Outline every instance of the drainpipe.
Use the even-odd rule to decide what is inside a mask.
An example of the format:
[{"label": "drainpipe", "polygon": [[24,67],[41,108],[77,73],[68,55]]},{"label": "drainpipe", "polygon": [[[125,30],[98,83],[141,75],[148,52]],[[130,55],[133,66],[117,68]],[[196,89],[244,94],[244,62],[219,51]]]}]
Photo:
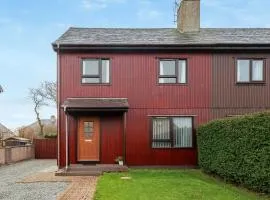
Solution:
[{"label": "drainpipe", "polygon": [[68,127],[68,115],[66,109],[68,107],[64,106],[65,118],[65,123],[66,137],[66,164],[65,168],[67,171],[68,167],[68,159],[69,161],[68,156],[69,156],[68,151],[68,130],[69,132]]},{"label": "drainpipe", "polygon": [[61,44],[57,43],[57,137],[58,141],[57,150],[57,159],[58,169],[60,169],[60,113],[61,115],[60,110],[60,45]]},{"label": "drainpipe", "polygon": [[126,161],[126,130],[127,116],[127,112],[124,112],[123,117],[123,125],[124,123],[123,130],[124,128],[123,133],[123,161],[125,165],[127,164]]}]

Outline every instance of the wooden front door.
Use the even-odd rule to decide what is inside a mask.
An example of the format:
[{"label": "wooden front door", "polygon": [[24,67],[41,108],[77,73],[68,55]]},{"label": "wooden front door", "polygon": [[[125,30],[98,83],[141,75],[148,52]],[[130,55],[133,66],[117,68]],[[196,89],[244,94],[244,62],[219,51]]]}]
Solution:
[{"label": "wooden front door", "polygon": [[78,151],[77,149],[78,155],[77,154],[78,161],[99,161],[100,159],[99,150],[100,152],[100,121],[98,117],[80,117],[78,123],[78,146]]}]

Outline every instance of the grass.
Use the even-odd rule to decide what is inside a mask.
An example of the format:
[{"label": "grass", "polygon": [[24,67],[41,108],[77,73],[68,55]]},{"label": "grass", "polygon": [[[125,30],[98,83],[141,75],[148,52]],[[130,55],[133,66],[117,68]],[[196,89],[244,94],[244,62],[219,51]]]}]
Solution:
[{"label": "grass", "polygon": [[[109,173],[104,175],[99,179],[94,200],[153,200],[186,200],[190,199],[195,200],[265,200],[270,198],[264,196],[260,196],[256,194],[240,188],[222,182],[202,173],[200,170],[131,170],[127,173]],[[120,178],[124,176],[131,177],[131,180],[124,180]]]}]

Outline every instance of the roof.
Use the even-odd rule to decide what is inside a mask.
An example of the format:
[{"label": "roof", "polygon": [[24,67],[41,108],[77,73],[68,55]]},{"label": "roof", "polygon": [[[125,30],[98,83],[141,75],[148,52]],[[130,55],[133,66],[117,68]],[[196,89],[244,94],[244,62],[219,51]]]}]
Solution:
[{"label": "roof", "polygon": [[14,133],[6,127],[0,123],[0,137],[4,137],[2,138],[5,139],[9,137],[14,136]]},{"label": "roof", "polygon": [[127,110],[129,106],[128,101],[126,98],[69,98],[65,100],[62,106],[63,107],[69,111],[82,111],[86,110],[101,111],[105,110],[110,111],[114,111]]},{"label": "roof", "polygon": [[85,45],[92,46],[118,46],[116,45],[130,46],[134,45],[137,46],[144,45],[142,46],[167,45],[206,45],[225,45],[229,44],[240,45],[242,44],[247,45],[261,44],[262,45],[270,45],[270,29],[266,28],[201,28],[199,32],[185,33],[181,33],[175,28],[156,28],[142,29],[120,28],[77,28],[71,27],[58,39],[53,43],[54,49],[58,43],[63,46],[74,45],[81,46]]},{"label": "roof", "polygon": [[[47,126],[55,126],[57,125],[57,121],[56,120],[52,121],[51,119],[42,119],[40,120],[42,125]],[[29,128],[35,129],[38,128],[39,130],[39,122],[37,121],[35,122],[34,122],[31,124],[24,127],[25,129],[26,127]]]},{"label": "roof", "polygon": [[11,136],[13,137],[9,137],[4,140],[13,140],[26,141],[24,142],[32,141],[29,139],[15,136]]}]

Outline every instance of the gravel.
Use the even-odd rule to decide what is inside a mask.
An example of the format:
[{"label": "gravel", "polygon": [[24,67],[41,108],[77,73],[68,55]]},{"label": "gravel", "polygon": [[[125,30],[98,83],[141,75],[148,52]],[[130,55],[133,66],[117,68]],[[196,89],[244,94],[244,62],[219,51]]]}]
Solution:
[{"label": "gravel", "polygon": [[9,200],[37,200],[35,199],[42,200],[49,200],[56,199],[57,193],[64,191],[69,184],[64,182],[46,183],[15,183],[21,180],[25,177],[39,172],[49,172],[57,170],[56,164],[56,160],[31,160],[29,161],[25,161],[18,163],[6,166],[0,166],[0,199]]}]

